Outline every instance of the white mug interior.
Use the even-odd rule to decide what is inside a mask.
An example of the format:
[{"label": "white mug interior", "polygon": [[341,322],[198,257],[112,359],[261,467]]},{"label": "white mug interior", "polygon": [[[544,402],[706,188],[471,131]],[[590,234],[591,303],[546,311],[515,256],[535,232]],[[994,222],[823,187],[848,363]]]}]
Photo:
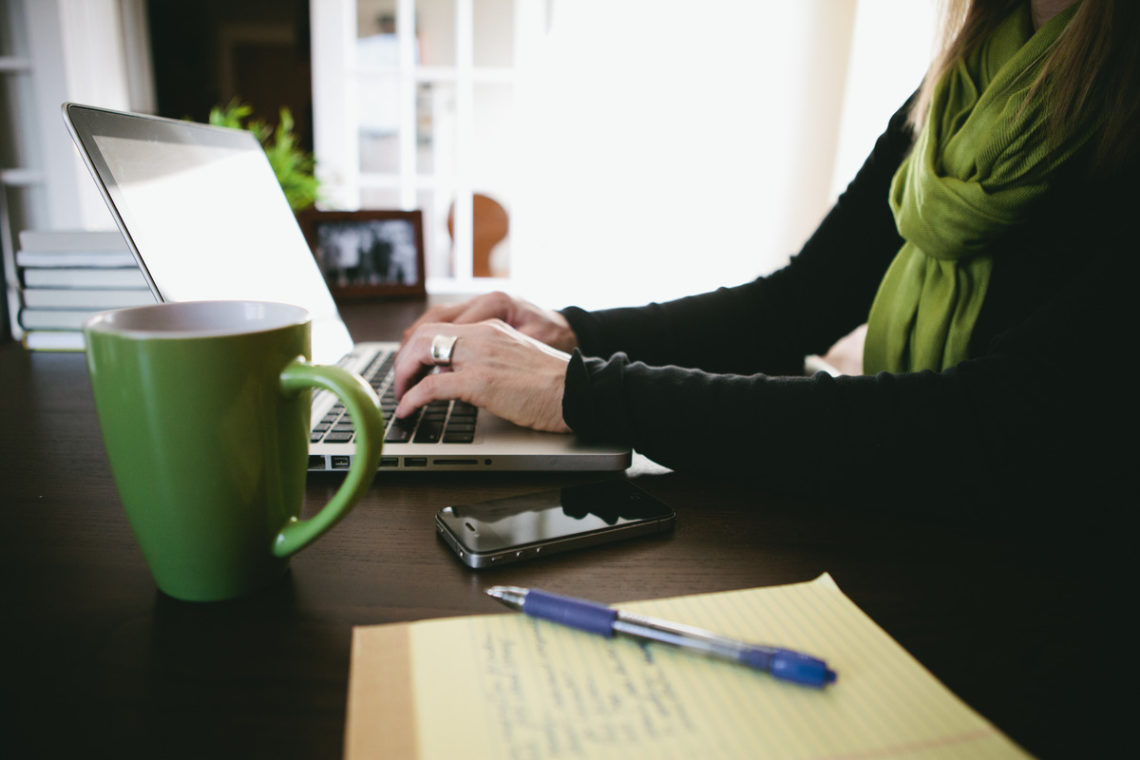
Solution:
[{"label": "white mug interior", "polygon": [[115,333],[139,338],[150,337],[170,338],[223,336],[268,331],[304,323],[310,320],[308,309],[290,304],[262,301],[228,301],[201,301],[171,302],[104,312],[93,316],[85,323],[84,330],[89,331]]}]

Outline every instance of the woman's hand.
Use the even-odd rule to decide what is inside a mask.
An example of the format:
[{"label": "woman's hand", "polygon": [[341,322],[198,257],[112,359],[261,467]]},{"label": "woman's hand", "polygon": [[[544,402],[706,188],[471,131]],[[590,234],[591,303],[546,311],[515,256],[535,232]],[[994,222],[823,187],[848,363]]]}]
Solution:
[{"label": "woman's hand", "polygon": [[499,320],[528,336],[564,352],[572,351],[578,344],[577,338],[566,319],[558,312],[542,308],[523,300],[514,298],[503,292],[495,292],[476,297],[465,302],[433,306],[404,332],[403,343],[407,344],[414,333],[424,324],[448,322],[458,324],[470,324],[492,319]]},{"label": "woman's hand", "polygon": [[[394,389],[399,402],[395,414],[398,418],[408,417],[417,409],[435,400],[457,399],[476,405],[519,425],[545,431],[571,432],[562,417],[562,399],[569,355],[515,329],[500,319],[489,319],[473,324],[427,322],[422,319],[406,336],[395,363]],[[457,337],[449,365],[436,372],[430,349],[433,339],[439,335]]]}]

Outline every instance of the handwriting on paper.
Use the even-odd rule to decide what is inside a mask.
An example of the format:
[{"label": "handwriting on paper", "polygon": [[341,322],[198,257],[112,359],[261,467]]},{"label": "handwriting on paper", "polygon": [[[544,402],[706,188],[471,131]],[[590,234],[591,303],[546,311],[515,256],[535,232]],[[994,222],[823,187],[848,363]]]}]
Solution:
[{"label": "handwriting on paper", "polygon": [[[515,759],[526,760],[532,758],[590,756],[594,750],[615,745],[641,744],[675,738],[679,733],[692,733],[693,724],[666,670],[655,666],[651,650],[630,642],[615,642],[607,647],[566,650],[565,639],[585,635],[558,629],[551,624],[531,619],[517,620],[533,638],[534,648],[521,658],[517,639],[497,631],[481,630],[477,645],[481,665],[482,693],[498,723],[498,728]],[[529,680],[541,684],[541,696],[523,686],[520,673],[529,673]],[[585,663],[570,655],[576,653],[592,661]],[[558,647],[551,647],[552,635],[560,640]],[[630,668],[630,659],[642,667]]]}]

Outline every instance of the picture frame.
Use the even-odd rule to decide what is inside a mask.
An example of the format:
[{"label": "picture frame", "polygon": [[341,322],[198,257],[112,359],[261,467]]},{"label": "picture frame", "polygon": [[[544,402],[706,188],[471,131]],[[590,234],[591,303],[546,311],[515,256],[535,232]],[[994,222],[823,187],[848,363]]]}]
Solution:
[{"label": "picture frame", "polygon": [[308,210],[298,214],[298,221],[312,252],[334,298],[345,300],[387,296],[413,296],[425,294],[425,257],[422,212],[389,210],[329,211]]}]

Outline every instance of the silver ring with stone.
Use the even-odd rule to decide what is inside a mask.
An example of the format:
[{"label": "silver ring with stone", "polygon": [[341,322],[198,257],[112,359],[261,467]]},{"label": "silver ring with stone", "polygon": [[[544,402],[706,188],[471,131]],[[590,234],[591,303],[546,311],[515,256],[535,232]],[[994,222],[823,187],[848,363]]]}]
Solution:
[{"label": "silver ring with stone", "polygon": [[436,335],[433,339],[431,345],[430,354],[433,364],[439,366],[449,366],[452,362],[452,355],[459,336],[449,335]]}]

